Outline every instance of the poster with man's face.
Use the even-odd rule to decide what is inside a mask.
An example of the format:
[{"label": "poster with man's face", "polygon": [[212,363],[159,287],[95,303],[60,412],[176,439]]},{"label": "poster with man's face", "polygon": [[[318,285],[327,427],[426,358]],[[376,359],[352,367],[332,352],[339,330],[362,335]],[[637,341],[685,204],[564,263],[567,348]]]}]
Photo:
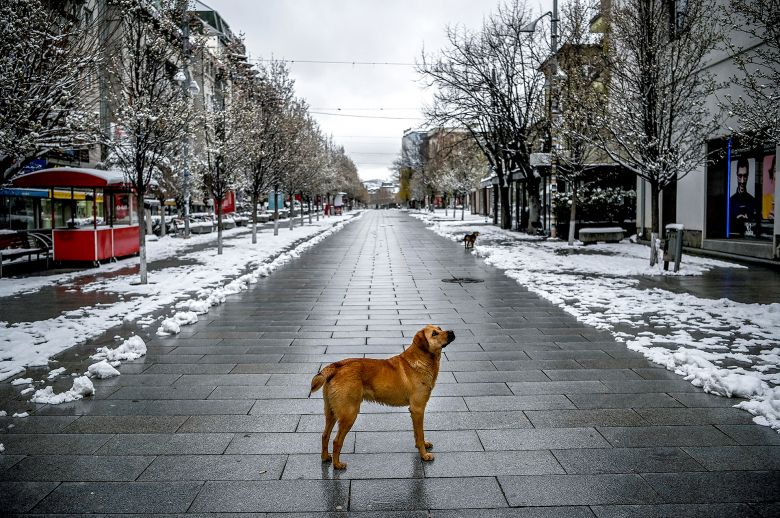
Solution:
[{"label": "poster with man's face", "polygon": [[739,158],[731,162],[729,210],[730,233],[744,237],[755,237],[756,213],[757,208],[755,194],[756,162],[755,158]]},{"label": "poster with man's face", "polygon": [[755,196],[755,158],[746,158],[731,161],[731,169],[730,195],[733,195],[741,191],[745,191],[752,196]]}]

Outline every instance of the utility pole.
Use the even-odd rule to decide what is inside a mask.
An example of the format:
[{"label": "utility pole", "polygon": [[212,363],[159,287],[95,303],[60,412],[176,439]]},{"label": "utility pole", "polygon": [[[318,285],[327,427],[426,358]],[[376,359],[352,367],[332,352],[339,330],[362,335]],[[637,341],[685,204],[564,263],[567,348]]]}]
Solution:
[{"label": "utility pole", "polygon": [[550,213],[550,229],[551,237],[556,237],[557,229],[556,213],[553,198],[553,193],[557,191],[557,138],[555,135],[555,114],[558,110],[557,102],[555,101],[556,91],[555,81],[558,74],[558,59],[557,55],[558,47],[558,0],[553,0],[553,8],[551,20],[551,45],[552,57],[551,59],[552,67],[550,83],[550,128],[551,150],[550,197],[549,195]]}]

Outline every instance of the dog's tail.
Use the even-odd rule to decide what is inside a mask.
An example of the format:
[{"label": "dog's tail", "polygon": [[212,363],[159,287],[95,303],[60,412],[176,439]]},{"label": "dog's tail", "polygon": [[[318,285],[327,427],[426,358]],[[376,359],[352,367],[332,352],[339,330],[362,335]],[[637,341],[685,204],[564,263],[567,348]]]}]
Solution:
[{"label": "dog's tail", "polygon": [[313,393],[317,391],[328,381],[335,375],[336,371],[336,366],[332,364],[325,367],[312,378],[310,391],[308,397]]}]

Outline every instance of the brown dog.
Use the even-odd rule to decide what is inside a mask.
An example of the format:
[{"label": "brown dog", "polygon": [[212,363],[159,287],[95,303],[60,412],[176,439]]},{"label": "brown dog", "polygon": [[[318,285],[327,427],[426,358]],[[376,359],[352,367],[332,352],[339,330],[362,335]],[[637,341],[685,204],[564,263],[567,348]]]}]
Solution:
[{"label": "brown dog", "polygon": [[328,443],[334,425],[338,421],[339,427],[333,443],[333,465],[335,469],[345,469],[347,464],[340,462],[340,454],[344,439],[358,415],[362,401],[367,400],[390,406],[409,406],[413,425],[415,445],[424,461],[433,460],[433,455],[425,450],[433,445],[424,439],[423,421],[425,409],[438,375],[442,349],[455,339],[454,331],[445,331],[437,326],[429,325],[416,333],[410,346],[402,354],[386,359],[351,358],[329,364],[312,378],[310,395],[323,386],[325,426],[322,436],[322,462],[332,460],[328,450]]},{"label": "brown dog", "polygon": [[464,248],[474,248],[474,246],[476,239],[479,235],[479,232],[475,232],[467,234],[466,234],[463,240],[464,242]]}]

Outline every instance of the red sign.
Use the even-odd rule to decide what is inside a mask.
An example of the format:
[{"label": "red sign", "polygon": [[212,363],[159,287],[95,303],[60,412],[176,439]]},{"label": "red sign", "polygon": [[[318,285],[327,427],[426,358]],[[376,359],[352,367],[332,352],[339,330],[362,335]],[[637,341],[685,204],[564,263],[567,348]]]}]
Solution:
[{"label": "red sign", "polygon": [[223,214],[232,213],[236,211],[235,204],[235,194],[233,191],[229,191],[225,197],[222,201],[221,205],[221,209]]}]

